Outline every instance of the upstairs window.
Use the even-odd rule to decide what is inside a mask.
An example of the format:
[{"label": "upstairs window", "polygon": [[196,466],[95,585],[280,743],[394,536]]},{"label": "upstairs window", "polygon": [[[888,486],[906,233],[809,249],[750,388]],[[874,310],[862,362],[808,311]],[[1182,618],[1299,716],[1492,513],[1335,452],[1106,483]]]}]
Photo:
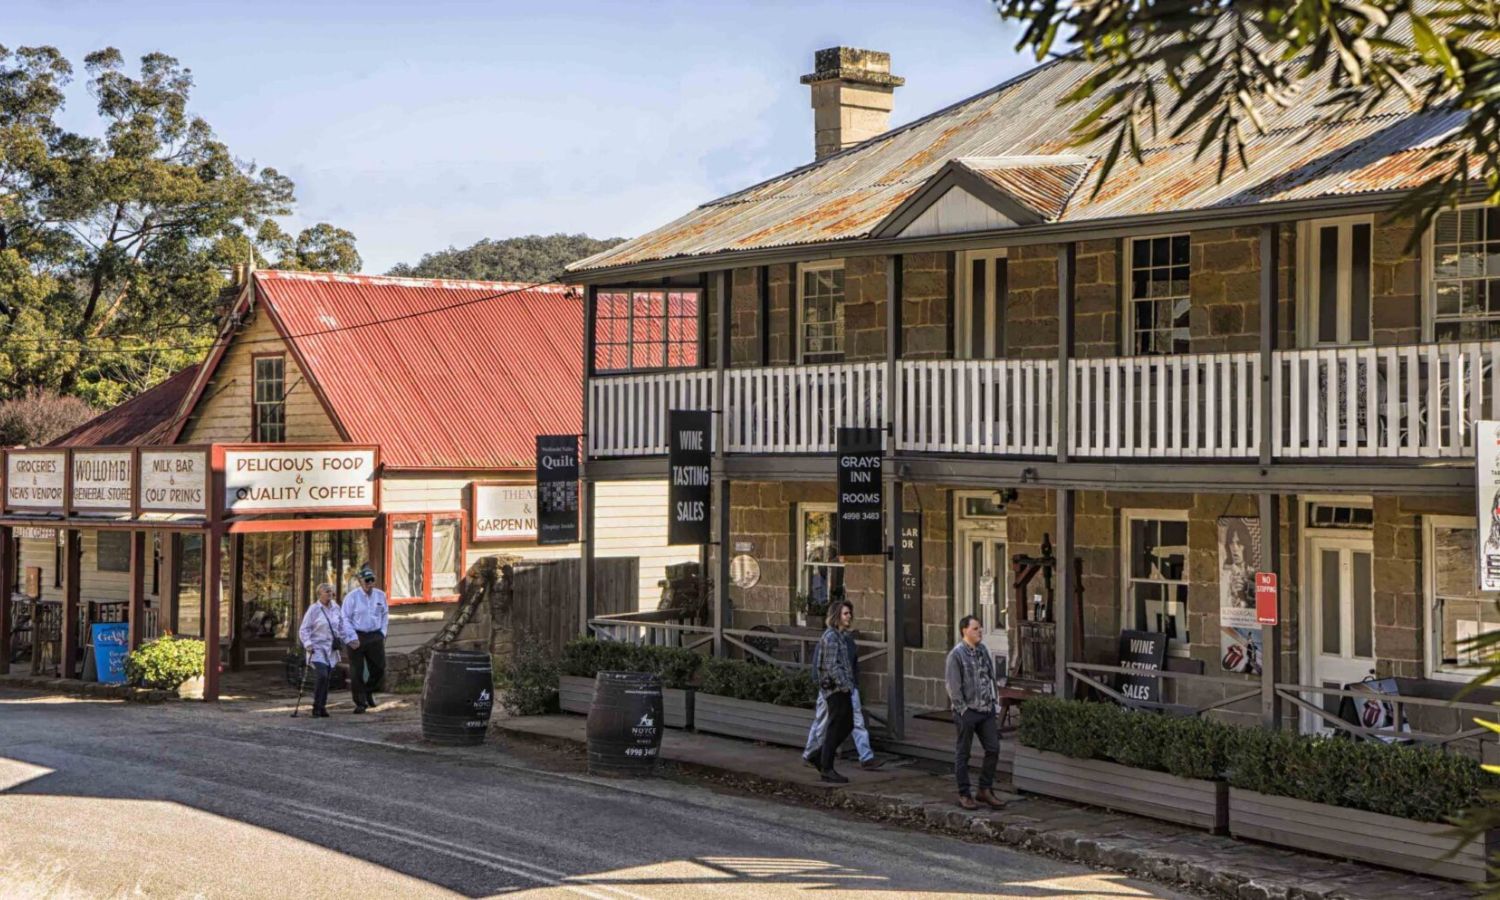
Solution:
[{"label": "upstairs window", "polygon": [[252,437],[255,442],[280,443],[286,441],[285,390],[285,357],[281,355],[269,356],[258,356],[253,358]]},{"label": "upstairs window", "polygon": [[1129,274],[1130,296],[1128,307],[1129,346],[1134,355],[1157,355],[1189,352],[1190,346],[1189,313],[1190,240],[1187,234],[1132,239],[1129,243]]},{"label": "upstairs window", "polygon": [[1301,252],[1308,265],[1301,267],[1302,292],[1308,301],[1304,306],[1302,332],[1305,346],[1333,346],[1370,343],[1372,334],[1372,224],[1369,216],[1311,221],[1303,224]]},{"label": "upstairs window", "polygon": [[960,255],[962,298],[959,305],[955,346],[957,357],[961,359],[993,359],[1005,356],[1005,312],[1007,289],[1007,250],[977,251]]},{"label": "upstairs window", "polygon": [[799,267],[798,297],[798,336],[800,361],[805,364],[841,362],[844,358],[844,269],[841,262],[806,264]]},{"label": "upstairs window", "polygon": [[1433,338],[1438,341],[1477,340],[1500,338],[1500,208],[1474,207],[1440,212],[1435,219],[1431,233],[1430,290],[1432,301]]},{"label": "upstairs window", "polygon": [[695,290],[652,289],[648,290],[600,290],[596,296],[595,320],[594,365],[597,372],[609,372],[696,367],[699,363],[698,325],[701,294]]}]

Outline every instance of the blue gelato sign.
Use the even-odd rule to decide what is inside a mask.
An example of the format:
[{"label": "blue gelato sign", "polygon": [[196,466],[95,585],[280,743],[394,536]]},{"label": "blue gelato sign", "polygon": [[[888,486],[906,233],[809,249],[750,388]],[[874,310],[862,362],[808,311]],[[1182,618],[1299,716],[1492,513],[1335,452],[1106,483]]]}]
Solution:
[{"label": "blue gelato sign", "polygon": [[98,623],[91,626],[92,634],[93,654],[98,682],[109,684],[124,684],[126,680],[125,673],[125,659],[128,652],[128,641],[129,627],[127,623]]}]

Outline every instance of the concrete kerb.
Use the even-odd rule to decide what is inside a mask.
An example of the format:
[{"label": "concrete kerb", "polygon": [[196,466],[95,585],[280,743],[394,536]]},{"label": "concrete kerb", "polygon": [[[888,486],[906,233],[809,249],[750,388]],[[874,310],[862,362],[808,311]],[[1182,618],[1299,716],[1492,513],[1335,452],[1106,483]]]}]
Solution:
[{"label": "concrete kerb", "polygon": [[101,699],[110,699],[134,702],[157,703],[180,699],[175,691],[140,688],[126,685],[116,685],[40,676],[7,674],[0,676],[0,688],[39,690],[61,695]]}]

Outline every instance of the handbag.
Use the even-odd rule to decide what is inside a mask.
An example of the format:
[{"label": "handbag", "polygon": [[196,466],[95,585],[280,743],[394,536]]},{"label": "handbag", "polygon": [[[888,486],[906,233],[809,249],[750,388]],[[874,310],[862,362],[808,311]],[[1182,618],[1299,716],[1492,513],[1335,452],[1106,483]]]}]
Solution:
[{"label": "handbag", "polygon": [[344,648],[344,644],[338,636],[329,619],[326,612],[326,608],[320,604],[320,609],[329,627],[332,640],[332,652],[336,654],[340,653]]}]

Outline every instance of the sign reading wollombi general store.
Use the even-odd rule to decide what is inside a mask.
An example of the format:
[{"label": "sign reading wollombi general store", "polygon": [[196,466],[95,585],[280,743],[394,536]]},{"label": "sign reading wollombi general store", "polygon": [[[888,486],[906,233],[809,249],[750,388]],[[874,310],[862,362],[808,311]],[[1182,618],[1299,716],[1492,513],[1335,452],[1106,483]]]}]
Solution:
[{"label": "sign reading wollombi general store", "polygon": [[1477,520],[1482,541],[1476,554],[1478,562],[1477,584],[1480,591],[1500,591],[1500,421],[1480,421],[1475,423],[1476,462]]},{"label": "sign reading wollombi general store", "polygon": [[208,451],[204,449],[159,449],[143,448],[140,452],[140,509],[145,512],[162,513],[180,513],[206,515],[208,511],[208,491],[210,464]]},{"label": "sign reading wollombi general store", "polygon": [[472,537],[473,541],[533,541],[537,535],[537,486],[529,484],[493,484],[475,483],[472,488],[473,516],[474,525]]},{"label": "sign reading wollombi general store", "polygon": [[5,508],[9,510],[21,510],[60,513],[64,512],[65,486],[67,478],[65,450],[14,450],[7,454],[5,489]]},{"label": "sign reading wollombi general store", "polygon": [[579,481],[578,449],[579,439],[577,435],[539,435],[536,439],[536,541],[542,545],[574,543],[578,541]]},{"label": "sign reading wollombi general store", "polygon": [[711,475],[711,412],[691,410],[668,410],[669,515],[668,544],[707,544],[710,540]]},{"label": "sign reading wollombi general store", "polygon": [[837,432],[838,496],[838,548],[841,556],[877,555],[886,552],[882,524],[884,498],[882,477],[881,430],[869,428],[839,428]]},{"label": "sign reading wollombi general store", "polygon": [[233,513],[299,510],[375,509],[375,452],[374,448],[301,449],[285,446],[273,449],[225,449],[224,454],[224,510]]},{"label": "sign reading wollombi general store", "polygon": [[74,509],[83,512],[130,512],[132,508],[134,454],[129,450],[100,450],[78,449],[73,451],[71,464],[72,478],[71,504]]}]

